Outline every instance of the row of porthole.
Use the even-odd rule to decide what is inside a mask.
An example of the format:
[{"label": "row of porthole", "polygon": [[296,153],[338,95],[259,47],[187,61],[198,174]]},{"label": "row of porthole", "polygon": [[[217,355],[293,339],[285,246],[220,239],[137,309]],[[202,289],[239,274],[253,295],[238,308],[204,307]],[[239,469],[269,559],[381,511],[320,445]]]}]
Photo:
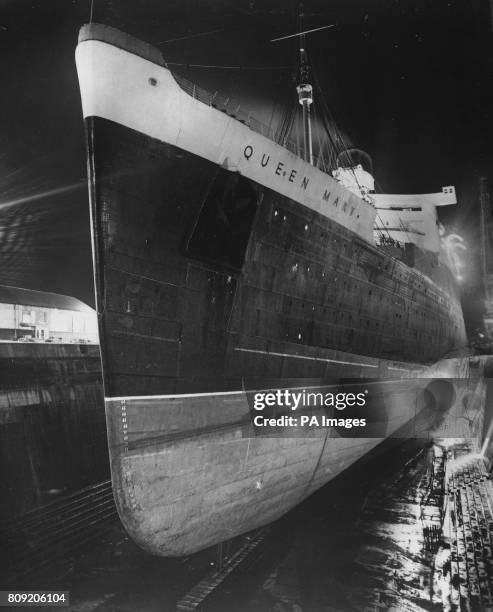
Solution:
[{"label": "row of porthole", "polygon": [[[407,331],[409,336],[411,335],[418,339],[419,333],[418,335],[418,330],[409,328]],[[297,339],[300,341],[309,334],[307,333],[306,335],[303,329],[302,329],[297,332]],[[345,327],[345,333],[357,331],[355,328]],[[440,334],[439,329],[434,330],[437,340],[439,340]],[[284,337],[288,338],[292,335],[287,331]],[[368,331],[364,333],[370,333],[375,334],[376,332],[370,330],[366,330]],[[327,344],[332,339],[330,335],[326,340]],[[369,320],[367,320],[365,325],[369,326]],[[360,318],[360,323],[364,322]],[[364,337],[360,337],[361,340]],[[378,322],[377,325],[378,328]],[[381,336],[381,334],[378,335]]]},{"label": "row of porthole", "polygon": [[[385,295],[383,290],[379,295],[380,302],[383,299],[392,300],[393,305],[403,306],[400,303],[395,301],[395,297],[391,295],[389,296]],[[291,270],[293,273],[297,272],[300,268],[297,261],[291,268]],[[343,286],[347,291],[347,289],[351,290],[351,281],[345,281]],[[363,286],[355,284],[353,286],[353,290],[356,291]],[[306,264],[306,271],[309,272],[311,268],[310,269],[310,264]],[[368,289],[368,296],[372,296],[372,289]],[[338,280],[337,276],[332,279],[335,284]],[[325,272],[322,272],[322,278],[325,278]],[[416,314],[418,309],[415,309]],[[421,314],[424,316],[424,313]]]},{"label": "row of porthole", "polygon": [[[380,301],[385,300],[392,300],[393,303],[402,306],[399,302],[395,302],[394,296],[390,295],[387,296],[383,290],[379,294]],[[297,272],[300,267],[297,261],[291,268],[292,272]],[[344,281],[344,289],[351,289],[350,281]],[[361,285],[354,284],[353,288],[356,292],[361,286]],[[310,264],[306,264],[306,271],[309,272],[311,268]],[[335,284],[338,280],[338,276],[336,276],[332,279]],[[372,296],[372,289],[368,289],[368,296]],[[323,279],[326,275],[324,270],[321,275]],[[415,309],[415,314],[418,314],[418,308]],[[423,318],[426,314],[422,312],[421,315]],[[327,281],[331,281],[328,278]],[[340,304],[342,305],[342,301]]]},{"label": "row of porthole", "polygon": [[[341,249],[346,249],[347,245],[348,247],[348,243],[344,242],[343,241]],[[332,239],[334,243],[338,244],[339,240],[339,239],[335,237],[335,238]],[[351,262],[355,261],[353,257],[348,257],[348,255],[344,255],[350,259],[350,263]],[[341,251],[336,249],[335,252],[339,255],[341,255]],[[306,232],[307,231],[309,226],[305,224],[304,228]],[[323,234],[321,232],[320,237],[323,237]],[[283,216],[283,220],[287,217]],[[354,256],[354,252],[350,254]],[[388,265],[387,264],[386,269],[388,269]],[[277,211],[275,211],[275,214],[277,214]]]},{"label": "row of porthole", "polygon": [[[328,242],[330,240],[327,236],[322,233],[320,233],[320,238],[324,238]],[[339,239],[337,238],[333,238],[332,241],[338,245]],[[347,245],[348,244],[344,242],[342,245],[342,249],[346,249]],[[304,231],[308,231],[308,225],[305,225],[304,230]],[[341,254],[339,250],[336,250],[337,254]],[[327,245],[327,243],[326,243],[321,246],[326,247]]]},{"label": "row of porthole", "polygon": [[[331,314],[333,319],[334,319],[340,316],[340,320],[343,320],[345,313],[343,312],[332,311]],[[434,333],[435,336],[439,337],[439,328],[435,327],[427,333]],[[380,321],[373,320],[374,324],[374,329],[378,329],[380,325]],[[402,319],[403,315],[400,313],[393,313],[396,318]],[[359,318],[360,328],[365,324],[363,318]],[[348,319],[348,323],[351,324],[352,322],[352,316],[349,312]],[[413,330],[409,329],[408,332],[413,332],[416,337],[417,335],[417,330]],[[366,319],[366,326],[369,327],[370,325],[370,319]],[[324,307],[324,315],[327,316],[326,310]],[[382,322],[382,328],[385,328],[385,323]],[[315,308],[312,304],[313,311]],[[290,301],[290,305],[293,303]]]},{"label": "row of porthole", "polygon": [[[340,320],[344,320],[346,314],[347,315],[348,323],[352,323],[352,319],[353,315],[350,313],[346,313],[339,311],[335,310],[331,310],[331,312],[327,314],[327,308],[321,307],[323,310],[323,316],[327,319],[331,317],[333,319],[340,318]],[[401,319],[403,315],[399,313],[395,313],[394,316]],[[315,305],[312,305],[312,312],[316,312],[316,308]],[[375,325],[378,329],[379,325],[379,321],[374,321]],[[370,321],[368,318],[366,321],[366,325],[370,325]],[[362,325],[364,319],[360,318],[360,325]],[[291,300],[288,305],[290,307],[293,305]],[[342,307],[342,302],[339,302],[339,308]],[[302,303],[301,308],[304,309],[304,303]],[[381,325],[384,326],[383,320]]]},{"label": "row of porthole", "polygon": [[[274,208],[274,216],[280,220],[285,221],[287,220],[287,216],[285,213],[281,213],[280,209]],[[320,229],[320,238],[324,238],[328,241],[330,238],[330,233],[322,229]],[[303,228],[305,232],[309,230],[310,226],[308,223],[304,223]],[[334,243],[339,241],[339,237],[334,237],[333,239]],[[347,243],[343,241],[343,248],[347,248]],[[302,219],[298,217],[300,224],[304,222]]]},{"label": "row of porthole", "polygon": [[[351,341],[355,342],[363,340],[367,341],[369,336],[358,336],[357,333],[355,338],[351,333]],[[304,335],[302,330],[297,333],[297,341],[303,341]],[[326,344],[329,345],[333,339],[332,335],[326,336]],[[349,336],[349,332],[358,331],[351,328],[346,328],[345,333]],[[417,330],[408,330],[413,332],[414,337],[418,338],[418,334]],[[376,334],[370,331],[370,333],[374,335],[379,338],[383,336],[380,334]],[[287,339],[291,338],[289,332],[286,332],[285,337]]]},{"label": "row of porthole", "polygon": [[[342,322],[345,317],[345,313],[336,311],[332,311],[328,316],[326,312],[326,309],[324,309],[325,321],[331,318],[335,321],[338,317]],[[359,318],[359,326],[362,327],[364,326],[369,327],[371,323],[370,319]],[[385,328],[385,322],[373,319],[373,325],[374,329],[378,329],[382,323],[382,328]],[[351,325],[353,319],[352,314],[348,313],[347,316],[347,323]],[[395,313],[395,317],[402,319],[402,314]],[[316,322],[314,319],[310,322]]]},{"label": "row of porthole", "polygon": [[[413,283],[413,290],[419,290],[419,289],[423,290],[426,295],[428,294],[428,288],[425,287],[423,283]],[[273,215],[278,216],[279,212],[276,208]],[[381,268],[382,266],[382,261],[378,261],[378,267]],[[304,224],[305,231],[308,230],[308,224]],[[399,278],[402,282],[403,275],[402,272],[399,276]],[[387,271],[389,267],[389,264],[386,264],[384,268]],[[347,242],[343,242],[343,248],[347,247]],[[286,215],[283,215],[283,220],[286,220]],[[337,238],[332,239],[337,243]],[[297,263],[296,265],[296,271],[298,268]],[[310,269],[309,265],[307,271],[309,271]],[[324,272],[322,276],[325,276]]]}]

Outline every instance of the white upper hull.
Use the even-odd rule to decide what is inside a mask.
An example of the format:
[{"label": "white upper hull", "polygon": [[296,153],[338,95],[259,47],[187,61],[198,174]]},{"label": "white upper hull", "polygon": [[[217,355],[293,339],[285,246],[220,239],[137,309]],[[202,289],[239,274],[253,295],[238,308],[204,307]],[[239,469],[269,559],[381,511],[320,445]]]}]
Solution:
[{"label": "white upper hull", "polygon": [[369,242],[373,244],[373,229],[376,211],[374,207],[350,192],[327,174],[312,166],[286,149],[224,113],[195,99],[182,90],[168,69],[127,51],[97,40],[85,40],[78,45],[76,55],[84,118],[98,117],[112,121],[156,139],[178,147],[243,175],[347,227]]}]

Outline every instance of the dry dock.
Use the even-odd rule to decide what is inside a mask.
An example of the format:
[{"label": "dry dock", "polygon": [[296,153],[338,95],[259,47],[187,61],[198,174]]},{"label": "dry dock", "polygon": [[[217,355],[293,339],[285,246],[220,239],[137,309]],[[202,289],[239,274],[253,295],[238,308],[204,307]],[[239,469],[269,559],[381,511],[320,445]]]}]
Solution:
[{"label": "dry dock", "polygon": [[[492,610],[492,592],[493,485],[484,460],[468,440],[444,439],[432,443],[424,440],[388,441],[271,527],[257,544],[229,571],[223,572],[237,552],[246,549],[257,535],[252,533],[223,548],[225,566],[219,568],[216,547],[183,559],[165,559],[153,557],[139,550],[126,536],[115,517],[84,547],[66,552],[43,568],[16,580],[16,587],[65,589],[71,592],[71,609],[76,611],[105,610],[129,611],[186,610],[284,612],[408,610]],[[221,569],[225,579],[215,579]]]},{"label": "dry dock", "polygon": [[[441,422],[434,439],[414,421],[415,431],[386,440],[285,516],[261,531],[251,532],[232,541],[180,559],[154,557],[140,550],[126,535],[117,517],[109,481],[103,480],[51,502],[39,504],[0,527],[2,588],[70,591],[72,611],[189,611],[194,610],[254,612],[328,612],[396,610],[492,610],[493,487],[490,479],[491,389],[489,373],[474,361],[466,361],[469,369],[456,384],[452,408]],[[486,440],[481,449],[477,440]]]}]

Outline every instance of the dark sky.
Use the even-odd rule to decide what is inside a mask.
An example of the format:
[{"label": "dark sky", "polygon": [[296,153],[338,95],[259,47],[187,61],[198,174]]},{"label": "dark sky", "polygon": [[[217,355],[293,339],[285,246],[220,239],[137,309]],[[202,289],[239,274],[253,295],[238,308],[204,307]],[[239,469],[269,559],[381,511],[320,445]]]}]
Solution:
[{"label": "dark sky", "polygon": [[[479,0],[305,0],[306,28],[335,23],[333,28],[311,35],[307,44],[329,108],[350,143],[365,150],[373,157],[375,177],[384,191],[398,193],[439,191],[443,185],[455,184],[460,205],[442,215],[444,221],[467,239],[472,257],[477,239],[477,184],[479,175],[491,177],[493,169],[493,129],[490,115],[493,104],[493,40],[489,1]],[[93,304],[83,126],[74,57],[78,28],[90,19],[91,3],[86,0],[0,0],[0,106],[0,282],[71,294]],[[93,0],[93,20],[112,25],[159,46],[168,62],[243,66],[243,70],[192,68],[180,68],[181,73],[206,88],[232,96],[266,123],[293,101],[292,63],[295,56],[294,42],[270,43],[271,38],[296,31],[295,3],[277,0],[141,0],[137,1]],[[284,69],[254,70],[250,67],[288,66]]]}]

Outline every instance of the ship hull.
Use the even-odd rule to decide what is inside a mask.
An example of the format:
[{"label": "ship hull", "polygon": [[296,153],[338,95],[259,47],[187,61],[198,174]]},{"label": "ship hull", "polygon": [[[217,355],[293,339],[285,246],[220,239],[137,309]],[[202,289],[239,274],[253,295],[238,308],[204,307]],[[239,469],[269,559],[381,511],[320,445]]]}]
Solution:
[{"label": "ship hull", "polygon": [[[278,437],[255,437],[251,431],[245,398],[211,396],[206,398],[132,401],[107,403],[113,485],[121,519],[127,531],[139,545],[154,554],[169,556],[186,555],[266,524],[278,518],[378,444],[382,439],[332,437],[328,430],[315,436],[292,438],[285,434]],[[196,417],[192,429],[178,431],[187,408],[203,414],[210,413],[212,406],[217,412],[218,420],[208,418],[207,428],[200,428]],[[152,423],[153,434],[147,437],[141,436],[143,422]]]},{"label": "ship hull", "polygon": [[271,380],[328,379],[347,376],[386,377],[391,370],[407,372],[424,363],[432,363],[466,342],[459,299],[448,268],[433,263],[433,254],[422,253],[414,268],[361,240],[352,231],[265,187],[255,194],[254,214],[240,216],[236,227],[248,229],[247,239],[231,223],[224,229],[220,212],[216,210],[216,187],[225,190],[232,173],[204,159],[104,119],[91,118],[86,121],[91,163],[91,214],[105,390],[107,396],[231,391],[241,389],[245,377],[266,386]]},{"label": "ship hull", "polygon": [[[86,125],[94,264],[110,456],[115,497],[122,521],[133,538],[147,550],[161,555],[184,555],[274,520],[409,421],[416,411],[416,386],[390,393],[375,418],[379,430],[361,438],[339,429],[324,429],[307,436],[256,436],[252,429],[246,390],[304,387],[326,388],[347,378],[415,377],[425,364],[466,343],[459,298],[450,274],[434,254],[409,248],[398,259],[368,243],[370,206],[337,186],[321,173],[222,114],[194,100],[181,110],[168,71],[153,60],[142,59],[149,50],[122,38],[111,32],[117,47],[84,36],[79,51],[79,71]],[[421,428],[431,425],[437,416],[428,412],[421,415]],[[165,91],[154,89],[168,82],[170,101]],[[139,84],[128,77],[141,74]],[[286,154],[284,162],[273,157]]]},{"label": "ship hull", "polygon": [[[359,432],[352,426],[323,426],[322,411],[310,413],[317,415],[317,423],[310,427],[278,427],[262,431],[254,427],[251,404],[245,392],[231,393],[122,398],[107,400],[106,405],[113,487],[121,519],[127,531],[139,545],[153,554],[168,556],[186,555],[274,521],[390,436],[429,439],[444,424],[454,403],[445,397],[447,393],[433,391],[433,380],[423,379],[397,380],[381,382],[364,381],[372,399],[365,408],[350,416],[365,416],[369,424]],[[310,389],[324,392],[348,387],[329,387],[321,385]],[[456,418],[446,436],[455,435]],[[428,404],[427,393],[434,394],[433,402]],[[448,381],[451,390],[461,386]]]},{"label": "ship hull", "polygon": [[[107,427],[114,493],[122,522],[135,541],[153,554],[183,556],[275,520],[409,421],[416,405],[393,397],[379,434],[372,437],[349,437],[351,432],[323,431],[309,437],[257,437],[251,433],[247,400],[240,390],[326,385],[343,379],[417,376],[423,356],[431,362],[446,346],[420,345],[421,338],[404,336],[405,325],[391,321],[385,330],[386,312],[379,312],[381,335],[372,316],[372,333],[367,331],[366,316],[378,312],[378,304],[368,304],[368,293],[376,284],[376,270],[384,270],[390,259],[371,247],[364,247],[376,260],[369,272],[362,265],[355,279],[355,261],[329,245],[315,260],[309,241],[288,250],[276,246],[279,256],[266,260],[258,244],[249,243],[242,273],[213,260],[201,261],[185,251],[198,215],[218,171],[214,166],[166,144],[149,140],[125,128],[92,118],[88,122],[88,133],[92,134],[94,167],[93,230],[95,244],[105,383]],[[265,191],[251,234],[264,237],[270,221],[281,215],[301,215],[300,206]],[[338,245],[353,238],[345,228],[332,227]],[[392,276],[382,272],[382,290],[391,298]],[[357,299],[344,286],[357,282],[363,296]],[[360,329],[343,324],[340,316],[363,322]],[[401,262],[390,260],[392,267],[412,275]],[[326,278],[340,276],[338,293]],[[310,278],[309,268],[318,269],[319,280]],[[157,194],[154,204],[147,198],[151,188]],[[313,215],[301,220],[314,224]],[[433,418],[421,428],[427,432]],[[171,202],[165,195],[175,189]],[[427,278],[417,271],[420,282]]]}]

